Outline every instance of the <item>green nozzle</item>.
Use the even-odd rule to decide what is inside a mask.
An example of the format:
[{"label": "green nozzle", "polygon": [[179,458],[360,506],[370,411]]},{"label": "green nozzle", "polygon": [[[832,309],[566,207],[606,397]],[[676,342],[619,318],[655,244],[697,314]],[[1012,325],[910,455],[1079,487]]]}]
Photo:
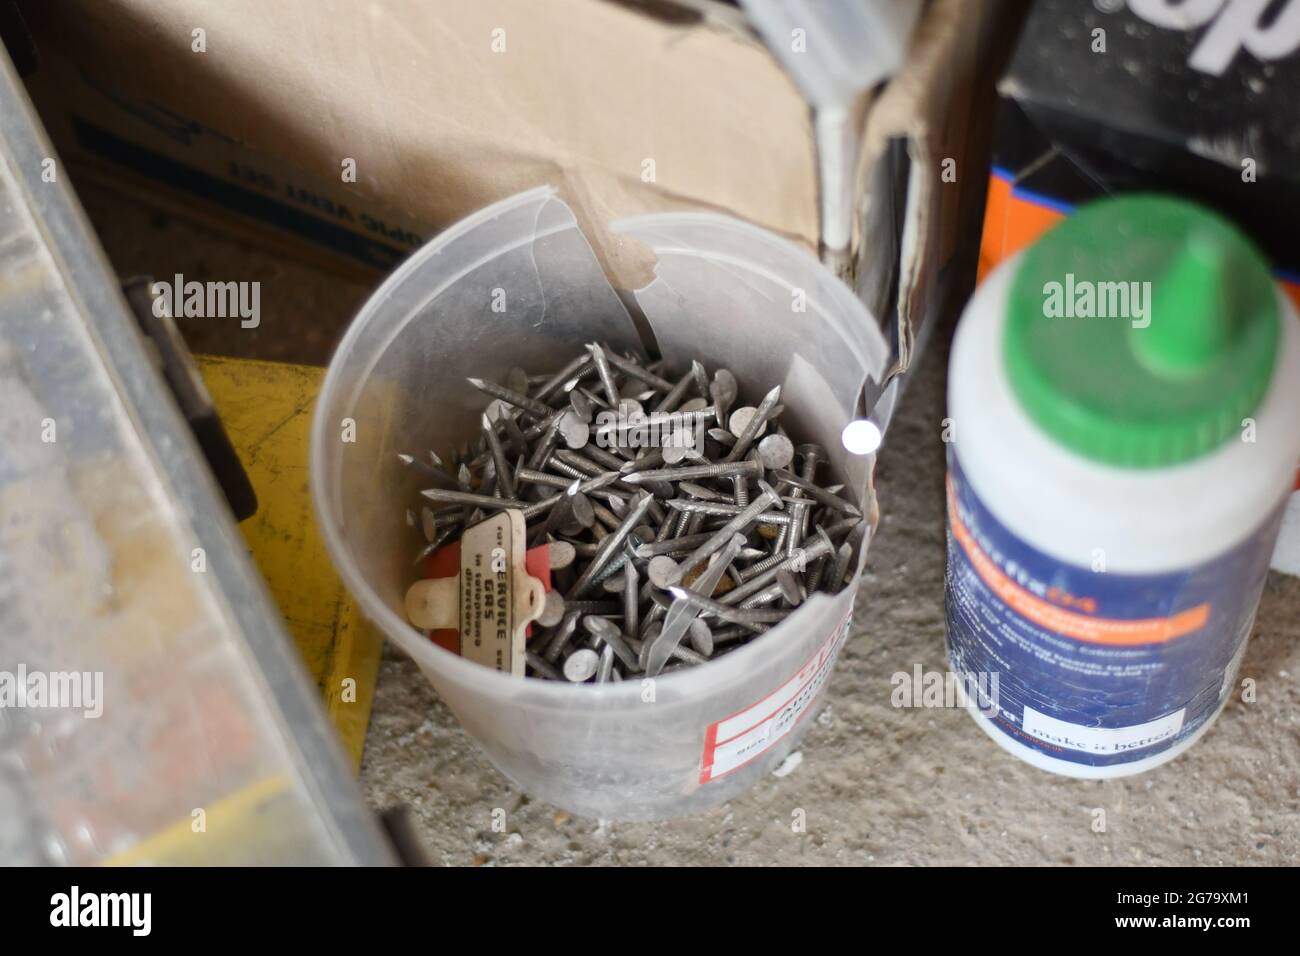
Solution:
[{"label": "green nozzle", "polygon": [[1210,364],[1230,345],[1235,301],[1233,277],[1241,265],[1233,261],[1234,247],[1213,232],[1203,230],[1187,237],[1185,244],[1175,252],[1168,268],[1154,284],[1150,316],[1160,315],[1161,321],[1152,321],[1147,326],[1134,325],[1132,344],[1135,353],[1154,373],[1172,375],[1192,374]]}]

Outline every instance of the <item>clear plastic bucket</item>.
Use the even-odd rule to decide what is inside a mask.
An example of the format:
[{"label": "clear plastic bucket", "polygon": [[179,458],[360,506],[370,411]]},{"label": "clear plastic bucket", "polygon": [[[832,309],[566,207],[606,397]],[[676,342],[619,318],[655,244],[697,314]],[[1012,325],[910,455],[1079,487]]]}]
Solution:
[{"label": "clear plastic bucket", "polygon": [[[466,375],[500,380],[512,366],[540,372],[559,368],[590,340],[640,350],[641,338],[568,208],[548,187],[511,197],[468,218],[424,246],[383,284],[356,317],[331,363],[317,407],[312,444],[312,485],[317,517],[336,566],[366,615],[415,660],[453,712],[498,768],[528,794],[576,813],[611,819],[647,819],[685,815],[730,798],[767,773],[796,745],[821,694],[847,628],[857,581],[836,595],[817,594],[792,616],[746,646],[715,661],[646,680],[599,685],[573,685],[509,676],[463,659],[433,644],[403,618],[403,594],[416,575],[412,560],[424,541],[405,521],[405,508],[418,501],[419,476],[398,461],[397,452],[445,451],[476,436],[484,399],[465,383]],[[678,370],[694,359],[733,370],[751,402],[780,382],[790,434],[826,447],[839,479],[864,500],[864,514],[875,515],[868,482],[871,459],[850,457],[838,441],[868,377],[880,379],[889,353],[875,322],[853,295],[810,255],[759,229],[716,215],[658,215],[624,221],[613,227],[656,254],[656,280],[635,294],[652,328],[660,352]]]}]

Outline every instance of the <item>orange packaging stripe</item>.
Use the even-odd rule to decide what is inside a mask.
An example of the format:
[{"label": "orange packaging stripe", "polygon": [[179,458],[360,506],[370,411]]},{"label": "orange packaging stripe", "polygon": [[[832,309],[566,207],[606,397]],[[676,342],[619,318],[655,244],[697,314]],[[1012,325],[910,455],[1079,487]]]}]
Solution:
[{"label": "orange packaging stripe", "polygon": [[1065,217],[1061,212],[1014,195],[1011,182],[996,175],[990,176],[979,259],[978,278],[979,282],[999,264],[1033,242],[1051,227]]}]

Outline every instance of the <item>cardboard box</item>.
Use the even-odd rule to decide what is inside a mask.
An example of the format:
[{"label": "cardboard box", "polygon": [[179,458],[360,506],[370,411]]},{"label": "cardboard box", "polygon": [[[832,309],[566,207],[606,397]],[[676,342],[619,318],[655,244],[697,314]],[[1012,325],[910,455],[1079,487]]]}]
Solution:
[{"label": "cardboard box", "polygon": [[[435,4],[330,0],[226,0],[64,0],[56,5],[21,1],[42,65],[27,81],[56,144],[77,175],[181,201],[204,216],[355,268],[387,270],[429,236],[498,199],[544,183],[558,186],[618,288],[637,289],[652,277],[645,251],[606,232],[605,222],[648,212],[691,210],[724,212],[771,230],[817,254],[822,221],[817,139],[808,102],[737,7],[712,1],[668,2],[445,0]],[[928,314],[937,307],[959,241],[977,222],[983,191],[964,185],[983,180],[979,104],[990,102],[999,49],[1021,4],[999,0],[935,0],[916,30],[908,63],[882,93],[863,93],[851,122],[854,242],[840,267],[897,345],[896,369],[906,368]],[[960,179],[942,183],[939,164],[949,157],[959,163]],[[817,35],[805,40],[817,56]]]},{"label": "cardboard box", "polygon": [[[667,20],[622,5],[588,0],[541,4],[510,0],[445,0],[436,4],[318,0],[204,2],[193,0],[72,0],[22,5],[43,65],[31,88],[63,98],[71,127],[56,130],[75,156],[212,199],[242,218],[256,220],[385,269],[430,235],[505,196],[542,184],[557,185],[617,273],[631,269],[595,225],[622,216],[668,209],[723,209],[816,249],[817,201],[814,152],[806,103],[761,42],[746,30],[710,19]],[[344,181],[346,160],[355,161],[355,183]],[[48,68],[53,84],[37,82]]]}]

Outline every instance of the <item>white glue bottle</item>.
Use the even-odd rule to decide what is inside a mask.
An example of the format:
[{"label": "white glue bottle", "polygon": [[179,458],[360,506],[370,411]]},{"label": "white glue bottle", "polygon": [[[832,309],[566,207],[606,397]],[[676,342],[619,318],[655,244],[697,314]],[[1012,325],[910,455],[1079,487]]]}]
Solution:
[{"label": "white glue bottle", "polygon": [[1264,259],[1233,225],[1199,207],[1170,197],[1138,195],[1105,199],[1082,208],[983,281],[961,319],[950,358],[947,625],[950,662],[977,722],[1006,750],[1035,766],[1075,777],[1102,778],[1138,773],[1170,760],[1196,742],[1238,688],[1237,675],[1300,454],[1300,331],[1295,310],[1271,278]]}]

